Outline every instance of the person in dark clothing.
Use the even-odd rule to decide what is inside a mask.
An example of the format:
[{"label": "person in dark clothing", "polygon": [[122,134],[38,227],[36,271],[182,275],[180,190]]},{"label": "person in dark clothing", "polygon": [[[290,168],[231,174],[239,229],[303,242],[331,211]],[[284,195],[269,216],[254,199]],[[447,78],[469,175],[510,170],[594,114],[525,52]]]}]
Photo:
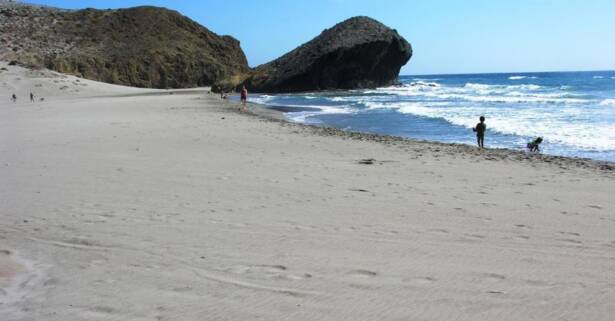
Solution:
[{"label": "person in dark clothing", "polygon": [[31,102],[35,102],[35,96],[31,91],[30,93],[30,100]]},{"label": "person in dark clothing", "polygon": [[15,103],[17,102],[17,97],[15,93],[13,93],[11,97],[12,102]]},{"label": "person in dark clothing", "polygon": [[244,85],[241,91],[240,98],[241,102],[245,107],[247,100],[248,92],[245,86]]},{"label": "person in dark clothing", "polygon": [[477,143],[479,147],[480,148],[484,148],[484,137],[486,130],[485,117],[481,115],[480,120],[480,121],[473,129],[477,136]]},{"label": "person in dark clothing", "polygon": [[540,150],[539,145],[542,143],[543,139],[542,137],[537,137],[537,138],[527,144],[527,147],[530,152],[540,152]]}]

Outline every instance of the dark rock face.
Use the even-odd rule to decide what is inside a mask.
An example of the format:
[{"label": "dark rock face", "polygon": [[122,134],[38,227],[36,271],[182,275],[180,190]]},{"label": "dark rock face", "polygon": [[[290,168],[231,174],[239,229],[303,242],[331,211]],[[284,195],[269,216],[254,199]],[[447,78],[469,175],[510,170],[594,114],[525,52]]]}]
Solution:
[{"label": "dark rock face", "polygon": [[26,5],[0,6],[0,59],[17,62],[32,67],[45,67],[59,72],[77,75],[86,78],[110,83],[142,87],[165,88],[184,88],[210,85],[223,79],[232,79],[247,73],[249,69],[246,58],[237,40],[229,36],[219,36],[186,17],[174,11],[153,7],[142,7],[114,10],[101,10],[89,9],[73,11]]},{"label": "dark rock face", "polygon": [[245,84],[250,91],[278,93],[321,90],[363,88],[390,85],[396,81],[401,67],[410,59],[412,52],[411,45],[395,31],[370,18],[355,17],[338,24],[307,43],[271,62],[250,70],[247,61],[238,41],[230,36],[219,36],[177,12],[158,7],[141,7],[113,10],[101,10],[89,9],[73,11],[0,0],[0,59],[36,68],[44,67],[60,72],[109,83],[149,88],[182,88],[213,85],[214,89],[232,90]]},{"label": "dark rock face", "polygon": [[395,31],[377,21],[367,17],[354,17],[338,24],[332,28],[324,31],[319,36],[279,58],[273,61],[255,68],[249,78],[243,83],[250,91],[275,93],[282,92],[295,92],[321,90],[365,88],[390,85],[396,82],[401,67],[407,63],[412,55],[412,49],[409,43]]}]

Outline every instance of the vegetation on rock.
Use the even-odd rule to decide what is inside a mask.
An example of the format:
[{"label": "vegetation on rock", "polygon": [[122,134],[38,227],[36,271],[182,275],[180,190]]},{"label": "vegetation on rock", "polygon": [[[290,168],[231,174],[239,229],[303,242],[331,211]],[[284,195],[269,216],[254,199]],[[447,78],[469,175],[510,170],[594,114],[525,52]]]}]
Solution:
[{"label": "vegetation on rock", "polygon": [[45,67],[59,72],[77,75],[86,78],[111,83],[141,87],[172,88],[192,87],[210,85],[219,80],[245,73],[249,70],[246,58],[237,40],[229,36],[219,36],[177,12],[158,7],[142,7],[114,10],[101,10],[89,9],[73,11],[38,6],[20,5],[0,7],[0,41],[5,49],[0,49],[0,59],[17,62],[30,67]]}]

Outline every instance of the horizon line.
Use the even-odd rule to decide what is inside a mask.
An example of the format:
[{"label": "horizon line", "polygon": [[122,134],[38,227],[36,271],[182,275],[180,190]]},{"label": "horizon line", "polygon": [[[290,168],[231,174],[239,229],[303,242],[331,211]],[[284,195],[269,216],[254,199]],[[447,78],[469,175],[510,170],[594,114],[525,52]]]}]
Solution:
[{"label": "horizon line", "polygon": [[399,73],[399,76],[437,76],[460,75],[473,75],[496,74],[525,74],[548,73],[562,73],[585,72],[615,72],[615,69],[602,69],[604,70],[596,69],[589,70],[568,70],[546,71],[523,71],[501,72],[467,72],[439,73],[435,73],[403,74]]}]

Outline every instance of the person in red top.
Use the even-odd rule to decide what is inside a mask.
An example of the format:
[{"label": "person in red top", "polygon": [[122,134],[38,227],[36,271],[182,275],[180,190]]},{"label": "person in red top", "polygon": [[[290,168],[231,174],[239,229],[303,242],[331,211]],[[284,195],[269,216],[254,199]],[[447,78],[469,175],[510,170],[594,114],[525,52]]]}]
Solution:
[{"label": "person in red top", "polygon": [[241,102],[245,107],[245,105],[247,101],[248,92],[245,86],[244,85],[241,91]]}]

